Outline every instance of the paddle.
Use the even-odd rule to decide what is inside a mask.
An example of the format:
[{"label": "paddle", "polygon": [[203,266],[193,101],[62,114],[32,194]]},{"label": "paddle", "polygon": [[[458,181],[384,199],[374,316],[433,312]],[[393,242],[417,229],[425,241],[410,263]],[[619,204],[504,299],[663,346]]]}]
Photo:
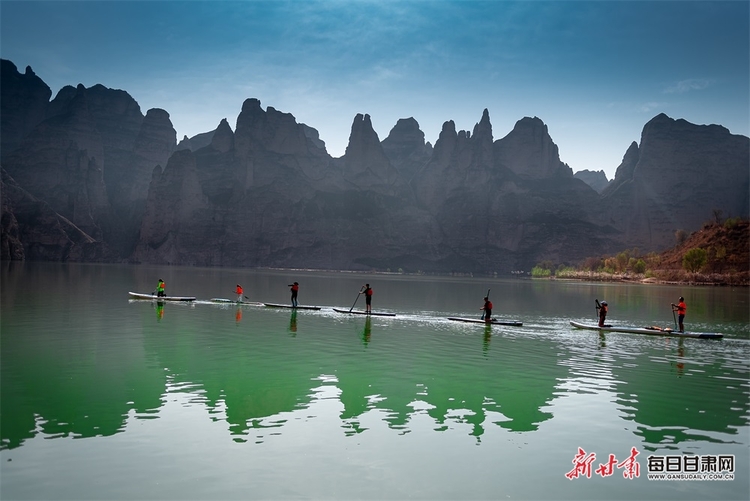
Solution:
[{"label": "paddle", "polygon": [[675,329],[678,329],[678,327],[675,313],[674,304],[672,306],[673,317],[675,326]]},{"label": "paddle", "polygon": [[600,303],[599,303],[598,299],[595,299],[596,307],[595,305],[596,315],[597,320],[598,322],[599,315],[599,311],[601,307]]},{"label": "paddle", "polygon": [[364,290],[364,287],[362,287],[358,293],[352,306],[349,311],[351,313],[355,305],[358,300],[359,296],[361,295],[363,290]]},{"label": "paddle", "polygon": [[[483,313],[481,317],[481,320],[484,320],[485,318],[486,310],[483,310]],[[486,297],[489,299],[490,289],[488,289]]]}]

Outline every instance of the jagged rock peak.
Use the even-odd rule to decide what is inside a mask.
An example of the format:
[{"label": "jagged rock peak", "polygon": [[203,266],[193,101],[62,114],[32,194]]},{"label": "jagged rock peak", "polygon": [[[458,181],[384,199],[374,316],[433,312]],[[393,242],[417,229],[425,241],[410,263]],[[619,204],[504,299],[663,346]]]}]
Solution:
[{"label": "jagged rock peak", "polygon": [[660,131],[669,130],[673,131],[708,132],[715,134],[732,134],[728,129],[720,125],[715,124],[703,125],[694,124],[684,119],[673,119],[664,113],[660,113],[644,125],[641,144],[643,141],[643,137],[653,132]]},{"label": "jagged rock peak", "polygon": [[438,141],[444,134],[449,135],[455,135],[456,133],[456,129],[455,124],[453,120],[450,120],[445,122],[444,121]]},{"label": "jagged rock peak", "polygon": [[255,98],[247,98],[243,103],[241,113],[262,113],[263,111],[261,107],[261,103],[259,99]]},{"label": "jagged rock peak", "polygon": [[606,188],[610,181],[608,180],[604,171],[602,170],[597,171],[583,170],[575,173],[574,177],[581,180],[599,193],[600,193]]},{"label": "jagged rock peak", "polygon": [[481,120],[474,127],[472,136],[480,140],[484,139],[488,139],[492,142],[492,126],[490,122],[489,114],[488,109],[485,108],[483,112]]},{"label": "jagged rock peak", "polygon": [[348,155],[352,152],[352,148],[357,149],[367,148],[371,145],[375,143],[379,144],[380,142],[376,132],[374,130],[371,122],[371,118],[369,114],[357,114],[354,119],[351,129],[349,141],[346,150],[346,154]]},{"label": "jagged rock peak", "polygon": [[227,130],[231,132],[231,128],[226,118],[223,118],[217,128],[215,132],[217,133],[221,131],[223,132]]},{"label": "jagged rock peak", "polygon": [[624,155],[621,164],[616,171],[615,179],[622,178],[623,180],[632,178],[634,169],[638,162],[640,155],[640,150],[637,142],[633,141]]},{"label": "jagged rock peak", "polygon": [[391,130],[388,136],[382,142],[384,148],[391,150],[398,150],[418,148],[424,148],[425,144],[425,137],[419,126],[418,122],[412,117],[404,119],[399,119],[396,124]]},{"label": "jagged rock peak", "polygon": [[458,134],[456,130],[455,122],[453,120],[449,120],[444,122],[440,133],[434,147],[434,151],[438,157],[442,155],[442,152],[448,152],[452,150],[458,138]]},{"label": "jagged rock peak", "polygon": [[514,131],[530,130],[534,131],[541,130],[544,134],[548,134],[548,129],[546,125],[540,118],[535,116],[533,117],[525,117],[517,121],[514,127]]},{"label": "jagged rock peak", "polygon": [[214,133],[211,142],[211,146],[216,150],[222,152],[227,152],[234,148],[234,134],[226,118],[223,118]]},{"label": "jagged rock peak", "polygon": [[572,171],[560,161],[558,148],[549,135],[547,127],[539,117],[525,117],[516,122],[513,130],[506,136],[495,143],[496,160],[519,176],[536,179],[549,177],[557,175],[568,175],[573,176]]},{"label": "jagged rock peak", "polygon": [[419,136],[424,137],[424,133],[420,129],[418,122],[412,117],[404,118],[398,120],[396,124],[391,130],[386,140],[398,138]]},{"label": "jagged rock peak", "polygon": [[14,63],[5,59],[0,59],[0,102],[2,106],[0,133],[2,140],[2,147],[0,151],[4,158],[19,146],[24,138],[30,133],[37,124],[44,120],[52,93],[50,88],[27,66],[25,74],[20,74]]},{"label": "jagged rock peak", "polygon": [[429,143],[425,144],[425,136],[418,123],[414,118],[400,119],[391,130],[388,136],[382,143],[383,150],[393,166],[397,169],[406,180],[411,179],[429,160],[432,149]]},{"label": "jagged rock peak", "polygon": [[159,108],[154,108],[147,110],[146,118],[152,120],[161,120],[161,121],[170,119],[170,115],[166,110]]},{"label": "jagged rock peak", "polygon": [[605,187],[605,189],[600,191],[600,193],[607,195],[615,191],[622,184],[633,179],[635,170],[640,158],[640,149],[637,143],[633,141],[624,155],[621,164],[617,167],[614,179]]}]

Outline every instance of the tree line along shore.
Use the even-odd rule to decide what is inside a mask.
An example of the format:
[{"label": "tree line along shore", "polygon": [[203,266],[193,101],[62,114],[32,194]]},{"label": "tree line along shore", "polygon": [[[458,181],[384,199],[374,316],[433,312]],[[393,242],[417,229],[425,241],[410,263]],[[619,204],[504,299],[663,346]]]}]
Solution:
[{"label": "tree line along shore", "polygon": [[676,246],[660,253],[652,252],[643,255],[638,249],[628,249],[611,256],[588,257],[577,265],[558,264],[547,261],[540,262],[531,271],[532,278],[587,280],[592,281],[628,281],[646,283],[669,283],[693,285],[715,285],[750,286],[750,221],[746,218],[722,218],[719,210],[713,221],[705,222],[700,230],[689,234],[682,229],[675,232]]}]

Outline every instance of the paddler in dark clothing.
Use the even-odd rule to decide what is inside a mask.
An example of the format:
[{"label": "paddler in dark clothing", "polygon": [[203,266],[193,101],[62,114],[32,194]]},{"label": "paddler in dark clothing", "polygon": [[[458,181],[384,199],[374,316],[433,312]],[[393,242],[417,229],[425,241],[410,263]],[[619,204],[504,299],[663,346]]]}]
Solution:
[{"label": "paddler in dark clothing", "polygon": [[157,296],[162,297],[166,296],[165,291],[165,282],[161,279],[159,279],[157,287]]},{"label": "paddler in dark clothing", "polygon": [[482,308],[479,309],[484,311],[483,317],[484,317],[485,322],[491,322],[491,317],[493,305],[492,304],[488,297],[484,297],[484,304]]},{"label": "paddler in dark clothing", "polygon": [[366,313],[371,313],[371,302],[373,291],[370,287],[369,284],[365,284],[364,290],[360,293],[365,295],[366,307]]},{"label": "paddler in dark clothing", "polygon": [[599,321],[598,325],[599,327],[603,327],[605,326],[605,322],[608,311],[608,305],[606,301],[602,301],[598,307],[599,311]]},{"label": "paddler in dark clothing", "polygon": [[294,282],[293,284],[289,284],[289,285],[291,292],[291,299],[292,307],[297,307],[298,305],[297,298],[299,289],[299,285],[298,282]]}]

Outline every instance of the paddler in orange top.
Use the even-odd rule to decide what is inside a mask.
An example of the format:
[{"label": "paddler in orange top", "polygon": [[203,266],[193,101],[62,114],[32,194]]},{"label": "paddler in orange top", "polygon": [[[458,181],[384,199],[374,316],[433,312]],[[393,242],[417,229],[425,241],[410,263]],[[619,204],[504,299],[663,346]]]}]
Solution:
[{"label": "paddler in orange top", "polygon": [[294,283],[289,285],[291,292],[291,297],[292,307],[296,308],[298,305],[297,298],[299,289],[299,285],[298,282],[294,282]]},{"label": "paddler in orange top", "polygon": [[237,283],[236,288],[236,294],[238,295],[237,300],[237,302],[242,302],[243,296],[243,289],[241,285]]},{"label": "paddler in orange top", "polygon": [[686,312],[686,305],[684,301],[684,297],[680,296],[678,304],[671,303],[672,311],[676,311],[678,315],[679,331],[684,334],[684,325],[683,323]]}]

